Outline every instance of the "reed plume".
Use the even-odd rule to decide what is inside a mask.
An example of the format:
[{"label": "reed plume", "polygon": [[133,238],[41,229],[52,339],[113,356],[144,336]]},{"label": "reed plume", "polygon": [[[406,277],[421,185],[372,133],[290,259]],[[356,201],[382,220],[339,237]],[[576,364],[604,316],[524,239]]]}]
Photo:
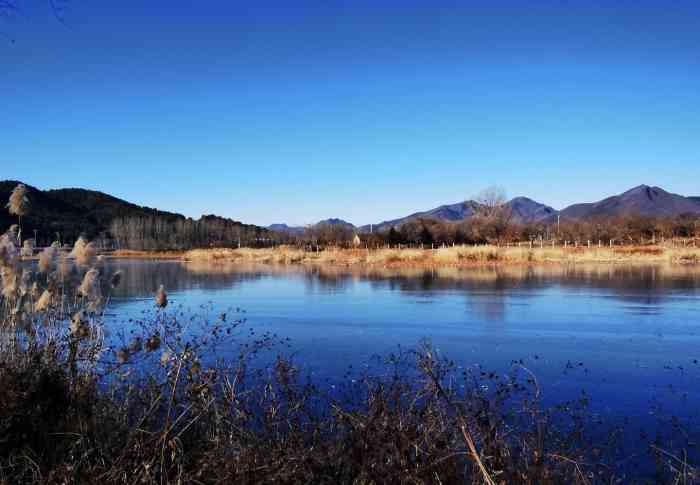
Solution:
[{"label": "reed plume", "polygon": [[164,366],[168,364],[168,363],[172,358],[172,354],[169,350],[165,350],[161,355],[160,360],[161,364]]},{"label": "reed plume", "polygon": [[143,347],[143,341],[141,337],[137,336],[133,338],[128,347],[129,352],[132,353],[137,353],[142,351]]},{"label": "reed plume", "polygon": [[126,348],[122,348],[116,352],[116,355],[118,363],[122,364],[126,364],[129,360],[130,356],[130,350]]},{"label": "reed plume", "polygon": [[0,270],[0,280],[2,283],[2,296],[7,299],[12,299],[16,295],[18,288],[18,277],[15,266],[3,266]]},{"label": "reed plume", "polygon": [[34,300],[38,300],[41,294],[41,289],[36,281],[34,281],[31,286],[31,295]]},{"label": "reed plume", "polygon": [[119,270],[112,274],[110,281],[110,285],[112,289],[115,289],[120,285],[122,277],[122,272]]},{"label": "reed plume", "polygon": [[72,250],[70,254],[71,257],[76,257],[78,252],[81,252],[87,244],[87,240],[82,236],[80,236],[76,241]]},{"label": "reed plume", "polygon": [[51,304],[52,296],[48,290],[44,290],[40,297],[37,301],[35,305],[35,310],[41,312],[45,311],[49,308]]},{"label": "reed plume", "polygon": [[163,285],[160,285],[159,289],[156,295],[155,301],[157,306],[160,308],[164,308],[167,306],[168,302],[168,297]]},{"label": "reed plume", "polygon": [[33,256],[34,252],[35,243],[34,239],[29,238],[25,240],[22,246],[20,253],[22,257],[30,258]]},{"label": "reed plume", "polygon": [[56,247],[52,246],[46,248],[40,253],[39,258],[38,267],[40,272],[44,274],[48,274],[52,272],[56,267],[57,251]]},{"label": "reed plume", "polygon": [[145,347],[148,352],[152,352],[156,350],[160,347],[161,343],[161,340],[159,335],[158,334],[154,334],[146,340],[146,344]]},{"label": "reed plume", "polygon": [[7,233],[0,237],[0,266],[14,266],[17,264],[19,257],[19,253],[14,239],[9,231]]},{"label": "reed plume", "polygon": [[78,289],[78,293],[85,298],[91,303],[98,303],[102,300],[102,295],[99,277],[99,271],[93,268],[86,273]]},{"label": "reed plume", "polygon": [[97,253],[97,249],[93,242],[88,242],[83,236],[78,238],[70,255],[75,259],[77,265],[83,267],[88,267],[93,265],[95,261]]},{"label": "reed plume", "polygon": [[69,329],[72,335],[76,338],[83,338],[89,336],[89,328],[87,315],[85,310],[81,310],[74,314],[69,325]]},{"label": "reed plume", "polygon": [[29,212],[30,202],[27,193],[27,187],[23,184],[18,184],[13,190],[9,198],[9,200],[6,206],[10,214],[18,216],[18,222],[19,222],[17,234],[17,241],[21,241],[21,218]]},{"label": "reed plume", "polygon": [[13,190],[9,198],[9,201],[6,206],[11,214],[19,216],[22,216],[27,214],[29,210],[30,204],[27,194],[27,187],[23,184],[18,184]]}]

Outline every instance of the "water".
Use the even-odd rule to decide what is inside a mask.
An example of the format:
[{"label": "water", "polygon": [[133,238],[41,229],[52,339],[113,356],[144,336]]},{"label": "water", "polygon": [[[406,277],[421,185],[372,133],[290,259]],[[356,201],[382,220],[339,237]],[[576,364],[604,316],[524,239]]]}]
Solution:
[{"label": "water", "polygon": [[700,269],[691,267],[635,267],[613,266],[574,267],[531,267],[419,270],[379,270],[315,269],[296,267],[237,266],[220,267],[189,263],[116,260],[108,264],[123,270],[126,279],[111,303],[111,311],[122,320],[152,305],[152,296],[160,284],[166,285],[172,302],[194,310],[209,302],[218,310],[239,307],[246,310],[247,324],[259,331],[270,331],[289,338],[296,360],[315,377],[338,378],[351,366],[358,369],[373,356],[412,347],[427,337],[438,350],[461,365],[505,372],[519,359],[537,376],[545,401],[552,404],[587,392],[596,414],[629,419],[642,427],[661,416],[679,415],[686,423],[695,423],[700,402]]}]

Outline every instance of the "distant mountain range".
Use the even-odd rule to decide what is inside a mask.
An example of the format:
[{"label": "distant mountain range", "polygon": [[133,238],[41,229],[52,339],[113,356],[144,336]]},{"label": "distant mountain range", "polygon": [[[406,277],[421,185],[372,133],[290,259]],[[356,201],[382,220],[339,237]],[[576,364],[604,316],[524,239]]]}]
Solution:
[{"label": "distant mountain range", "polygon": [[291,226],[281,223],[273,224],[266,227],[271,230],[292,235],[301,235],[305,231],[305,227],[301,226]]},{"label": "distant mountain range", "polygon": [[[302,235],[307,228],[306,226],[291,226],[281,223],[279,224],[274,224],[267,226],[267,229],[291,235]],[[308,226],[310,227],[326,225],[341,226],[353,231],[357,229],[353,224],[338,218],[332,218],[320,221],[315,224]]]},{"label": "distant mountain range", "polygon": [[[376,224],[359,227],[359,232],[368,232],[372,230],[381,231],[400,226],[405,223],[421,218],[433,219],[450,222],[457,222],[473,216],[479,208],[479,203],[474,201],[467,201],[459,203],[445,205],[426,211],[415,213],[405,217],[383,222]],[[516,197],[507,203],[512,213],[513,221],[519,223],[529,223],[542,221],[555,214],[557,210],[526,197]]]},{"label": "distant mountain range", "polygon": [[[173,221],[187,219],[184,215],[137,205],[101,192],[76,188],[70,188],[44,191],[27,185],[32,207],[30,214],[23,221],[25,235],[31,235],[36,229],[40,239],[52,240],[58,231],[64,240],[74,240],[82,233],[92,238],[107,230],[114,218],[135,216],[140,217],[157,216]],[[507,202],[513,213],[513,221],[520,223],[554,222],[559,215],[561,222],[631,215],[673,217],[685,214],[700,214],[700,196],[684,196],[668,192],[659,187],[642,185],[596,202],[575,204],[558,211],[549,206],[525,197],[517,197]],[[321,221],[316,225],[339,225],[357,232],[382,231],[422,218],[453,222],[465,220],[474,215],[479,206],[475,200],[445,205],[375,224],[358,227],[342,219],[334,218]],[[20,182],[16,181],[0,181],[0,233],[17,221],[3,207],[11,192]],[[294,235],[302,234],[306,227],[274,224],[266,229]],[[214,216],[202,216],[208,219],[218,219],[224,224],[232,224],[264,232],[264,228]]]},{"label": "distant mountain range", "polygon": [[[700,196],[684,196],[668,192],[660,187],[641,185],[621,194],[609,197],[598,202],[574,204],[558,211],[551,207],[526,197],[515,197],[507,203],[512,212],[512,220],[517,223],[554,222],[559,215],[562,221],[570,221],[633,215],[661,217],[673,217],[685,214],[700,214]],[[358,227],[340,219],[329,219],[320,223],[341,223],[359,232],[380,231],[388,230],[392,227],[397,228],[406,223],[421,218],[432,219],[449,222],[458,222],[472,217],[478,209],[479,203],[471,201],[443,205],[429,210],[413,213],[407,216]],[[283,224],[276,224],[268,228],[294,234],[302,234],[304,227],[290,227]]]},{"label": "distant mountain range", "polygon": [[[101,192],[77,188],[70,188],[51,190],[41,190],[26,184],[31,205],[30,214],[23,218],[23,229],[26,237],[32,236],[35,229],[40,242],[54,241],[58,232],[63,241],[73,241],[82,234],[92,239],[108,229],[113,219],[123,217],[144,217],[157,216],[171,221],[186,220],[184,215],[141,206],[126,201]],[[11,224],[17,223],[17,218],[10,215],[4,206],[14,188],[21,182],[8,180],[0,182],[0,233],[4,232]],[[212,220],[217,219],[224,223],[257,229],[265,232],[265,229],[231,220],[209,215],[202,218]]]}]

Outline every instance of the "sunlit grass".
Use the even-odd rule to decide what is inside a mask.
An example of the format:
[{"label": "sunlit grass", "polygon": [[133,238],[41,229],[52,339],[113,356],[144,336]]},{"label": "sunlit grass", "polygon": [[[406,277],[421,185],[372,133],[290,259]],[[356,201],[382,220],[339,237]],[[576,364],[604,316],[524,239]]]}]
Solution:
[{"label": "sunlit grass", "polygon": [[499,264],[560,263],[653,263],[694,264],[700,262],[700,248],[676,248],[656,246],[584,247],[555,247],[545,245],[541,247],[480,245],[472,246],[444,246],[434,249],[401,248],[361,249],[326,249],[318,251],[306,251],[292,247],[225,249],[198,249],[185,252],[181,257],[191,261],[236,262],[250,262],[280,264],[323,264],[347,266],[359,265],[378,266],[465,266]]}]

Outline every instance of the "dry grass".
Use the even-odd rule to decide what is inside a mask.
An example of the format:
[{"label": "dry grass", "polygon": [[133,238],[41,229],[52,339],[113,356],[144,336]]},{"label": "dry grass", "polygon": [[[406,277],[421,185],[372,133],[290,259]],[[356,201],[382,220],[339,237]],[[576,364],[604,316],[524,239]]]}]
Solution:
[{"label": "dry grass", "polygon": [[472,266],[499,264],[576,263],[646,263],[697,264],[700,260],[700,248],[669,248],[657,246],[594,247],[592,248],[576,247],[501,247],[484,245],[482,246],[465,246],[443,247],[435,249],[329,249],[317,252],[285,247],[258,249],[201,249],[189,251],[182,255],[185,260],[196,261],[243,263],[294,264],[315,264],[347,266],[392,267],[417,267]]},{"label": "dry grass", "polygon": [[148,251],[130,250],[122,249],[109,253],[108,256],[112,258],[146,259],[181,259],[185,253],[184,251]]}]

